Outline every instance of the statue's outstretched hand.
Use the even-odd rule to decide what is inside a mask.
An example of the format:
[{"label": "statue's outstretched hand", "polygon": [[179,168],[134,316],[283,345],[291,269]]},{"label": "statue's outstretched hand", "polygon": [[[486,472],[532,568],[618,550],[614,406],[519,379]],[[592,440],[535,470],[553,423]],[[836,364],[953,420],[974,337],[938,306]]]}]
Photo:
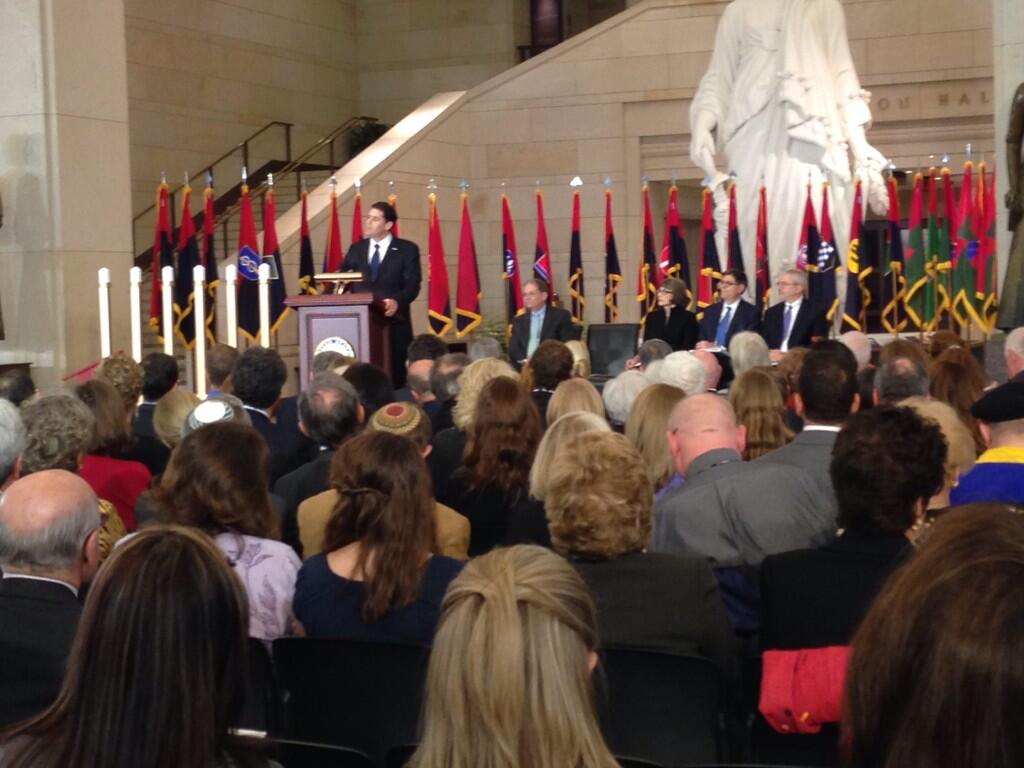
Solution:
[{"label": "statue's outstretched hand", "polygon": [[707,112],[700,112],[695,118],[691,130],[691,138],[689,152],[691,160],[710,178],[716,176],[718,172],[715,165],[715,140],[712,132],[715,126],[715,118]]}]

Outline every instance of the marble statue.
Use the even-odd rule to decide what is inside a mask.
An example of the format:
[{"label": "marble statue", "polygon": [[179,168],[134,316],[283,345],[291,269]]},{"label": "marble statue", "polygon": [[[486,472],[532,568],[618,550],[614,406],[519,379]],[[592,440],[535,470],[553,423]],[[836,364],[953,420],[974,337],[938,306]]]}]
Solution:
[{"label": "marble statue", "polygon": [[[726,8],[718,26],[712,57],[690,107],[690,157],[709,177],[719,210],[725,205],[724,183],[730,171],[735,173],[740,232],[747,272],[752,278],[759,185],[765,183],[768,209],[769,249],[773,278],[795,262],[807,184],[810,179],[815,207],[820,211],[821,181],[829,181],[833,225],[840,253],[846,255],[854,172],[862,178],[871,208],[882,215],[888,209],[883,173],[887,160],[868,142],[864,131],[870,126],[869,92],[862,90],[850,54],[843,10],[838,0],[734,0]],[[716,149],[724,151],[724,166],[716,166]]]},{"label": "marble statue", "polygon": [[1007,266],[1000,296],[997,323],[998,328],[1010,329],[1024,325],[1024,157],[1021,152],[1024,141],[1024,83],[1020,83],[1012,99],[1006,140],[1008,190],[1004,199],[1009,215],[1008,228],[1012,233]]}]

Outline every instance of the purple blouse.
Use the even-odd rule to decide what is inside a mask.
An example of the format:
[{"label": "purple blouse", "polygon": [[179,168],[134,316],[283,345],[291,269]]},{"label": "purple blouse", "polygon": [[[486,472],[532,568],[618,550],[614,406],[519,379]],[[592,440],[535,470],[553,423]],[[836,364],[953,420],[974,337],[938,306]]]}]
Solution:
[{"label": "purple blouse", "polygon": [[293,635],[292,605],[297,575],[302,562],[290,546],[279,541],[232,533],[221,533],[213,540],[225,555],[244,586],[248,596],[250,617],[249,636],[267,641]]}]

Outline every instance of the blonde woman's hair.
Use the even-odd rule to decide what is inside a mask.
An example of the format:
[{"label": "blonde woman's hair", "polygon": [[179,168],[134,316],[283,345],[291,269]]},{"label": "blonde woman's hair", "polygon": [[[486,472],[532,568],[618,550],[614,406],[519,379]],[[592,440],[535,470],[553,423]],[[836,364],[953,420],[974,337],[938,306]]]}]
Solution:
[{"label": "blonde woman's hair", "polygon": [[940,401],[917,396],[904,399],[900,405],[912,408],[919,415],[936,423],[942,432],[947,444],[947,458],[945,468],[947,482],[955,482],[958,477],[973,467],[976,458],[975,443],[971,432],[952,406]]},{"label": "blonde woman's hair", "polygon": [[158,400],[153,412],[153,424],[157,437],[166,445],[172,448],[178,444],[182,437],[182,428],[190,412],[201,402],[199,398],[189,390],[175,387]]},{"label": "blonde woman's hair", "polygon": [[656,491],[667,483],[676,470],[669,449],[667,435],[669,418],[674,408],[686,395],[682,389],[668,384],[653,384],[642,390],[633,402],[625,425],[625,436],[641,455],[645,473]]},{"label": "blonde woman's hair", "polygon": [[549,424],[566,414],[577,411],[587,411],[603,418],[605,414],[604,404],[600,394],[594,386],[584,378],[572,378],[558,384],[547,406],[546,420]]},{"label": "blonde woman's hair", "polygon": [[590,376],[592,372],[591,360],[588,348],[582,341],[573,339],[565,342],[573,357],[573,375],[577,377],[586,378]]},{"label": "blonde woman's hair", "polygon": [[642,550],[647,543],[650,532],[654,488],[644,471],[644,463],[640,455],[623,435],[597,432],[582,435],[569,442],[553,462],[549,477],[549,487],[545,505],[553,548],[562,555],[604,559]]},{"label": "blonde woman's hair", "polygon": [[566,414],[551,422],[539,444],[530,473],[530,495],[541,501],[545,498],[552,461],[561,451],[567,442],[582,434],[589,432],[611,432],[611,428],[604,418],[593,413],[584,411],[574,411]]},{"label": "blonde woman's hair", "polygon": [[589,659],[597,644],[595,607],[580,576],[563,558],[536,545],[497,549],[471,561],[451,583],[445,596],[429,663],[423,719],[423,737],[410,765],[420,768],[617,768],[615,761],[602,738],[595,713]]},{"label": "blonde woman's hair", "polygon": [[777,380],[771,373],[757,368],[746,371],[738,376],[731,385],[728,398],[736,413],[737,422],[746,427],[746,443],[743,453],[743,460],[752,460],[784,445],[794,436],[791,430],[785,425],[784,418],[785,407]]},{"label": "blonde woman's hair", "polygon": [[518,379],[516,372],[508,363],[494,358],[485,358],[469,364],[458,377],[459,394],[452,412],[453,423],[458,429],[466,431],[474,420],[478,398],[481,391],[486,384],[493,379],[503,376],[514,379]]}]

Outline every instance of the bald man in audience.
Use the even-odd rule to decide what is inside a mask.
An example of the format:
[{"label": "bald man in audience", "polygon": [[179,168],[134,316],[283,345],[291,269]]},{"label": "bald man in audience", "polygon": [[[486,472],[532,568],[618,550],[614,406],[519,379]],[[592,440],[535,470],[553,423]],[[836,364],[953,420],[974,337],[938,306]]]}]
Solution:
[{"label": "bald man in audience", "polygon": [[871,367],[872,349],[872,341],[867,335],[860,331],[852,330],[844,333],[839,336],[838,341],[848,348],[853,354],[857,364],[857,371],[860,372]]},{"label": "bald man in audience", "polygon": [[953,506],[977,502],[999,502],[1024,506],[1024,381],[1012,380],[987,392],[971,407],[971,413],[978,421],[988,448],[978,458],[973,468],[961,476],[950,492],[950,501]]},{"label": "bald man in audience", "polygon": [[927,371],[920,362],[907,357],[897,357],[883,364],[875,371],[873,395],[874,404],[896,404],[912,396],[929,397],[929,379]]},{"label": "bald man in audience", "polygon": [[0,498],[0,567],[4,572],[0,585],[0,727],[36,714],[54,701],[63,680],[66,663],[81,613],[78,591],[83,583],[93,578],[99,561],[98,537],[101,521],[96,495],[83,479],[65,470],[44,470],[14,481]]},{"label": "bald man in audience", "polygon": [[1024,382],[1024,327],[1019,327],[1014,329],[1007,335],[1004,346],[1004,356],[1008,377],[1012,381]]},{"label": "bald man in audience", "polygon": [[670,418],[667,439],[677,472],[685,479],[682,485],[666,494],[655,503],[650,546],[650,552],[685,553],[696,552],[708,558],[714,568],[731,621],[741,636],[755,634],[759,620],[755,570],[766,555],[825,543],[835,533],[835,512],[815,481],[801,468],[780,464],[744,463],[741,456],[745,443],[745,428],[738,424],[729,401],[715,394],[706,393],[687,397],[676,406]]}]

